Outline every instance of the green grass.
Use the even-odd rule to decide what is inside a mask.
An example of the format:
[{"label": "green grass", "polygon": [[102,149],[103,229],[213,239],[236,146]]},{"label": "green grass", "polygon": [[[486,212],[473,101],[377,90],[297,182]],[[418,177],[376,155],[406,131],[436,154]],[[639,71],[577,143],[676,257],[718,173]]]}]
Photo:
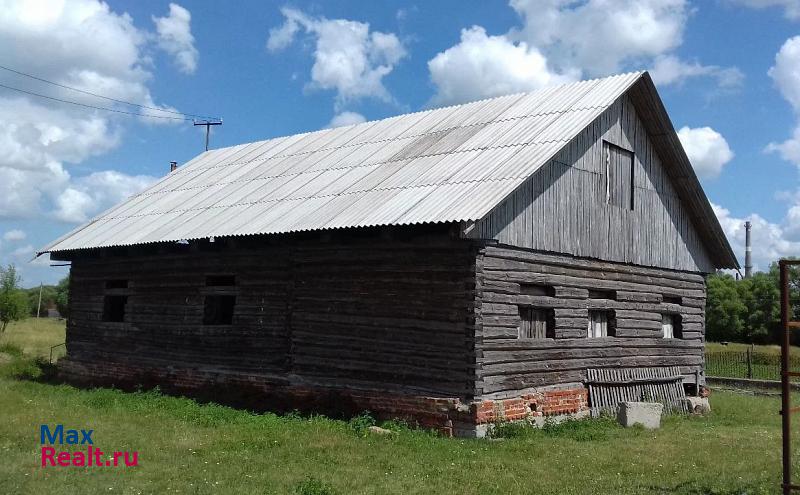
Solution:
[{"label": "green grass", "polygon": [[[744,352],[752,346],[748,344],[731,342],[726,345],[716,342],[706,342],[706,352]],[[758,352],[772,354],[780,355],[781,349],[779,345],[754,345],[753,348],[754,352]],[[800,356],[800,347],[792,345],[790,354]]]},{"label": "green grass", "polygon": [[[22,351],[31,356],[37,356],[49,359],[50,347],[65,342],[65,321],[61,320],[45,318],[38,319],[30,318],[17,322],[11,322],[3,334],[0,334],[0,347],[4,344],[11,344],[22,349]],[[63,347],[54,350],[54,357],[63,353]]]},{"label": "green grass", "polygon": [[[318,417],[259,415],[216,405],[201,405],[188,399],[167,397],[155,392],[124,393],[110,389],[84,390],[19,378],[18,369],[35,365],[15,346],[6,344],[5,353],[11,360],[0,364],[0,493],[70,494],[75,493],[191,493],[298,494],[302,495],[442,493],[477,494],[656,494],[665,493],[702,494],[777,493],[780,469],[780,428],[777,399],[718,392],[711,395],[713,413],[706,417],[667,417],[661,430],[623,429],[608,419],[573,421],[540,429],[504,425],[502,441],[449,439],[394,423],[384,424],[397,433],[378,437],[365,432],[372,421],[366,416],[347,422]],[[139,451],[139,468],[40,468],[38,429],[43,423],[95,430],[94,444],[105,451]]]}]

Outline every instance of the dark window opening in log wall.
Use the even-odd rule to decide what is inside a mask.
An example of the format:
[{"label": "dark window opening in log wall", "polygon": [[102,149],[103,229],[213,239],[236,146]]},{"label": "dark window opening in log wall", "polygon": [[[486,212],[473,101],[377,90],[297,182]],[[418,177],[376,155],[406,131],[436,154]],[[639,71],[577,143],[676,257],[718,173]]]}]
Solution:
[{"label": "dark window opening in log wall", "polygon": [[615,335],[616,323],[614,312],[606,310],[590,310],[589,313],[587,333],[587,338],[599,338],[613,336]]},{"label": "dark window opening in log wall", "polygon": [[206,286],[213,287],[228,287],[235,286],[235,275],[208,275],[206,278]]},{"label": "dark window opening in log wall", "polygon": [[588,297],[591,299],[601,299],[616,300],[616,291],[612,290],[594,290],[590,289],[588,292]]},{"label": "dark window opening in log wall", "polygon": [[236,296],[232,295],[206,295],[204,303],[204,310],[203,325],[231,325],[233,322],[233,316],[236,300]]},{"label": "dark window opening in log wall", "polygon": [[542,296],[555,297],[555,290],[553,286],[535,284],[521,283],[520,286],[520,295],[538,296]]},{"label": "dark window opening in log wall", "polygon": [[125,316],[125,310],[127,302],[127,296],[121,295],[108,295],[104,297],[103,315],[102,317],[104,322],[124,322]]},{"label": "dark window opening in log wall", "polygon": [[606,187],[606,200],[607,204],[629,209],[634,211],[634,156],[633,152],[624,149],[611,143],[603,141],[603,154],[605,161]]},{"label": "dark window opening in log wall", "polygon": [[520,324],[518,331],[518,338],[523,339],[537,339],[554,338],[554,324],[555,320],[554,315],[554,310],[545,308],[536,308],[519,306]]},{"label": "dark window opening in log wall", "polygon": [[681,316],[676,314],[662,314],[662,324],[663,338],[668,339],[682,339],[682,333]]},{"label": "dark window opening in log wall", "polygon": [[108,280],[105,285],[106,289],[124,289],[128,288],[128,280]]},{"label": "dark window opening in log wall", "polygon": [[664,295],[663,297],[663,301],[664,303],[681,305],[682,303],[682,298],[678,296],[672,296]]}]

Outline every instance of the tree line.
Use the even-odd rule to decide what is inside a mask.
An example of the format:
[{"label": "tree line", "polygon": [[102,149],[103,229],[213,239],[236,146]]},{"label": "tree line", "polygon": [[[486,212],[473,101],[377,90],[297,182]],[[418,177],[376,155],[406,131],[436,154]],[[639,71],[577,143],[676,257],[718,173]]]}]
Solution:
[{"label": "tree line", "polygon": [[[730,341],[761,344],[779,344],[781,335],[780,320],[780,293],[778,264],[773,262],[767,272],[756,272],[749,278],[737,280],[730,274],[721,273],[711,274],[707,279],[706,332],[707,341]],[[789,279],[791,309],[790,318],[797,319],[800,314],[800,270],[791,269]]]},{"label": "tree line", "polygon": [[13,263],[4,268],[0,266],[0,333],[5,332],[8,324],[31,316],[35,317],[40,310],[40,294],[41,296],[41,314],[46,316],[47,308],[55,307],[61,315],[66,316],[68,311],[68,277],[63,278],[57,285],[44,285],[27,289],[21,287],[22,279]]}]

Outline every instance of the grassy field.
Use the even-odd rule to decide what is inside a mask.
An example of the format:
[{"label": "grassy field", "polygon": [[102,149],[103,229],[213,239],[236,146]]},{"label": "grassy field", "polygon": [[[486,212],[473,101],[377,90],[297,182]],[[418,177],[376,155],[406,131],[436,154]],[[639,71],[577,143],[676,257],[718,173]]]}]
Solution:
[{"label": "grassy field", "polygon": [[[4,334],[0,334],[0,345],[10,343],[18,347],[27,355],[44,357],[49,359],[50,347],[65,342],[65,324],[64,320],[44,318],[30,318],[22,321],[10,323]],[[63,347],[54,350],[54,354],[63,352]]]},{"label": "grassy field", "polygon": [[[752,346],[748,344],[731,342],[726,345],[716,342],[706,342],[706,352],[744,352]],[[781,349],[779,345],[754,345],[752,347],[755,352],[778,355],[781,353]],[[792,345],[790,353],[793,356],[800,356],[800,347]]]},{"label": "grassy field", "polygon": [[[4,336],[0,343],[0,477],[0,493],[70,494],[75,493],[138,493],[353,494],[415,493],[458,494],[631,494],[654,493],[708,494],[777,493],[780,468],[780,431],[777,399],[717,392],[712,395],[713,414],[706,417],[668,417],[661,431],[626,430],[607,420],[575,422],[544,429],[507,428],[503,441],[449,439],[389,423],[396,433],[385,437],[365,434],[366,418],[347,422],[318,417],[259,415],[215,405],[200,405],[190,400],[163,396],[153,392],[123,393],[113,390],[80,390],[64,385],[54,385],[31,379],[39,369],[13,344],[41,353],[49,345],[27,343],[35,336],[22,332]],[[106,451],[139,451],[140,466],[111,468],[40,467],[39,425],[58,423],[68,428],[94,429],[94,445]]]}]

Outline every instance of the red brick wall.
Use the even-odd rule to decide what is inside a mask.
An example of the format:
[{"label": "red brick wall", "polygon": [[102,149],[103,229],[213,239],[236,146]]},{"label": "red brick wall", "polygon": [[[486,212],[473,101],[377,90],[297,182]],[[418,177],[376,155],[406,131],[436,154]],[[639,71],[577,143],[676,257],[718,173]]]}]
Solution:
[{"label": "red brick wall", "polygon": [[514,398],[494,400],[486,400],[477,402],[472,405],[475,411],[475,423],[482,424],[503,421],[513,421],[525,419],[529,417],[574,414],[588,409],[588,392],[583,386],[564,389],[549,390],[528,394]]},{"label": "red brick wall", "polygon": [[212,372],[186,368],[144,368],[128,363],[116,362],[86,363],[64,358],[59,363],[59,374],[65,381],[79,385],[94,386],[112,386],[126,390],[159,386],[164,392],[264,411],[293,411],[324,413],[337,417],[345,417],[368,411],[380,419],[401,419],[415,425],[438,430],[444,435],[451,436],[458,431],[469,430],[476,426],[501,421],[515,421],[531,417],[573,414],[588,409],[587,390],[580,386],[564,389],[548,389],[514,398],[476,401],[467,404],[454,397],[433,397],[406,395],[382,391],[323,387],[292,383],[284,379],[259,375]]}]

